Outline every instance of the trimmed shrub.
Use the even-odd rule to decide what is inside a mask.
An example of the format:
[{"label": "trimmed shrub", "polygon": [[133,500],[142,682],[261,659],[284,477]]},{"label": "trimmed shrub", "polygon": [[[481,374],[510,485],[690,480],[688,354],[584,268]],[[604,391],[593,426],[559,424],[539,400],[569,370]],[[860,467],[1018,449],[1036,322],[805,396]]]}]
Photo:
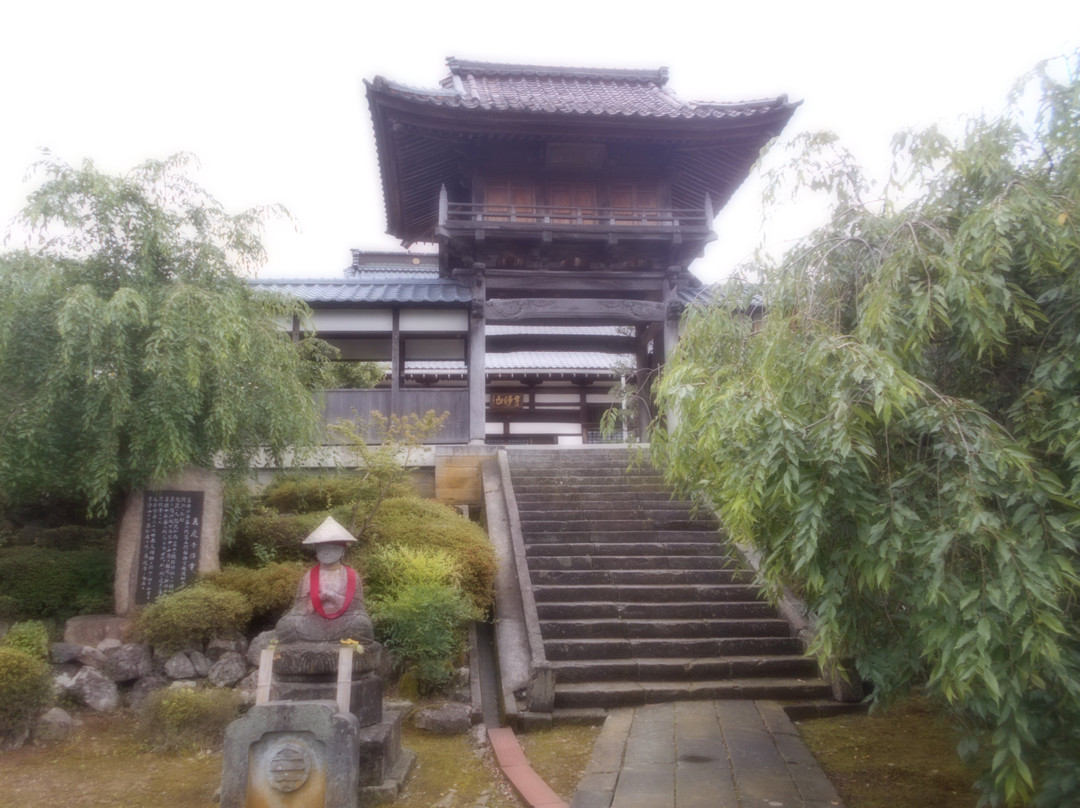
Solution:
[{"label": "trimmed shrub", "polygon": [[[321,474],[299,475],[294,474],[279,477],[263,491],[262,497],[267,506],[281,513],[305,514],[315,512],[323,512],[345,505],[372,501],[378,495],[379,489],[375,483],[358,474]],[[396,484],[390,496],[406,496],[416,493],[409,483]]]},{"label": "trimmed shrub", "polygon": [[237,526],[232,544],[221,553],[224,561],[250,566],[273,561],[290,561],[309,560],[309,554],[302,549],[302,542],[329,514],[325,512],[297,515],[269,514],[255,514],[242,519]]},{"label": "trimmed shrub", "polygon": [[18,649],[37,659],[47,660],[49,651],[49,634],[45,624],[40,621],[26,621],[15,623],[0,641],[0,646]]},{"label": "trimmed shrub", "polygon": [[50,528],[32,527],[24,527],[13,534],[10,539],[10,546],[31,546],[46,549],[66,551],[85,550],[101,550],[114,551],[116,543],[116,534],[113,528],[94,527],[79,525],[66,525]]},{"label": "trimmed shrub", "polygon": [[252,610],[252,622],[259,625],[274,622],[290,608],[294,601],[298,586],[307,566],[298,562],[275,562],[259,568],[228,566],[216,573],[207,574],[203,579],[207,584],[221,589],[238,593],[243,597]]},{"label": "trimmed shrub", "polygon": [[427,695],[443,689],[453,677],[454,664],[463,650],[468,623],[478,618],[478,612],[467,597],[453,587],[441,584],[426,583],[410,585],[400,590],[391,600],[372,600],[371,605],[378,639],[401,657],[415,675],[421,695]]},{"label": "trimmed shrub", "polygon": [[157,750],[174,751],[185,751],[220,748],[226,728],[241,712],[242,696],[232,689],[161,689],[149,695],[139,713],[139,732],[145,743]]},{"label": "trimmed shrub", "polygon": [[[460,571],[460,586],[481,613],[486,613],[493,603],[496,562],[494,551],[483,529],[450,507],[434,501],[410,497],[397,497],[384,500],[369,528],[367,536],[371,546],[385,546],[394,545],[417,549],[441,549],[447,551],[453,558]],[[362,565],[366,547],[357,546],[349,555]]]},{"label": "trimmed shrub", "polygon": [[138,616],[136,626],[141,638],[156,648],[168,652],[180,650],[192,644],[202,644],[216,636],[226,636],[244,629],[251,620],[252,608],[241,593],[202,583],[169,593],[151,604]]},{"label": "trimmed shrub", "polygon": [[0,592],[14,601],[14,616],[19,619],[54,619],[62,621],[76,614],[111,611],[114,567],[114,555],[111,551],[97,550],[60,551],[33,547],[0,548]]},{"label": "trimmed shrub", "polygon": [[52,700],[53,692],[50,670],[45,662],[30,655],[17,647],[0,647],[0,736],[16,735],[29,724]]},{"label": "trimmed shrub", "polygon": [[417,584],[439,584],[460,589],[460,569],[453,556],[447,550],[410,548],[397,545],[387,545],[375,548],[366,558],[364,572],[366,598],[377,600],[390,598],[406,587]]}]

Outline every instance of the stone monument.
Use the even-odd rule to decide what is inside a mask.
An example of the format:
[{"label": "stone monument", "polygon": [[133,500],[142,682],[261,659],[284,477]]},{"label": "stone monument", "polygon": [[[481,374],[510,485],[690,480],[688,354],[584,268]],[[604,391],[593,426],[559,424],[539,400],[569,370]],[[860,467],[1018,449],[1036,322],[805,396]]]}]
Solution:
[{"label": "stone monument", "polygon": [[276,624],[274,645],[266,651],[260,677],[260,693],[269,690],[268,701],[262,695],[249,713],[231,725],[226,734],[221,797],[221,808],[355,808],[380,804],[395,798],[416,757],[401,747],[402,710],[382,710],[382,682],[377,673],[383,653],[364,605],[362,581],[356,571],[342,563],[346,547],[356,539],[330,517],[303,542],[314,548],[319,563],[303,576],[292,609]]},{"label": "stone monument", "polygon": [[223,485],[219,476],[211,470],[188,469],[153,487],[133,493],[127,500],[120,521],[114,589],[115,615],[128,615],[135,606],[144,605],[173,590],[193,582],[197,575],[218,570],[223,503]]}]

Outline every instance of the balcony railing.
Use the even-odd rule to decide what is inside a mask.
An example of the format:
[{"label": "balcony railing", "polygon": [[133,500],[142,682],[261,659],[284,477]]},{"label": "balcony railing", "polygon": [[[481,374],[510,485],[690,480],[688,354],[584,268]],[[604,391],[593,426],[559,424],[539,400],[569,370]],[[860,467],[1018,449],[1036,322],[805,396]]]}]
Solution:
[{"label": "balcony railing", "polygon": [[710,223],[704,210],[591,207],[565,207],[534,205],[516,205],[473,203],[448,203],[445,214],[439,223],[447,226],[522,227],[534,227],[540,229],[564,227],[603,230],[614,228],[689,228],[708,229]]}]

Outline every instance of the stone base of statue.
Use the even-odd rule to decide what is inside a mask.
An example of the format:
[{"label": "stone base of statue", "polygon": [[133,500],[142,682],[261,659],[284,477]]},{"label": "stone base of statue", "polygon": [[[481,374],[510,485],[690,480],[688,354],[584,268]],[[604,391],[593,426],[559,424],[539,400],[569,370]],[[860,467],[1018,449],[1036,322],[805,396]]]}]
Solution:
[{"label": "stone base of statue", "polygon": [[[301,641],[278,646],[274,664],[274,678],[270,698],[283,701],[332,700],[337,698],[337,671],[340,643],[306,642]],[[380,723],[383,718],[382,708],[383,684],[376,672],[382,664],[383,648],[377,641],[362,642],[363,653],[353,654],[353,670],[350,697],[350,711],[357,717],[360,727],[368,727]]]}]

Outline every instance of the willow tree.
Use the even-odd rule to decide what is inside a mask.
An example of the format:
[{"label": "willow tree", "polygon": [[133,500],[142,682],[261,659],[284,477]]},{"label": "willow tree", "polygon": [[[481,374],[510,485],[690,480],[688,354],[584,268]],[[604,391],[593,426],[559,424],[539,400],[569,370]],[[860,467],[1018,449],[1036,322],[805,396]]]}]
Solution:
[{"label": "willow tree", "polygon": [[[882,699],[919,686],[948,706],[966,731],[960,752],[985,769],[979,785],[990,804],[1074,805],[1080,800],[1080,595],[1077,572],[1080,501],[1080,61],[1079,55],[1036,72],[999,118],[974,120],[956,140],[934,131],[898,136],[891,186],[876,191],[831,138],[811,137],[795,171],[802,185],[831,192],[836,203],[831,222],[763,271],[760,285],[731,285],[717,301],[688,311],[682,339],[657,389],[661,409],[678,412],[677,428],[652,433],[654,452],[680,486],[717,508],[733,536],[758,548],[771,586],[799,585],[817,619],[816,650],[825,657],[851,657]],[[1023,115],[1035,94],[1041,99],[1035,117]]]},{"label": "willow tree", "polygon": [[318,376],[303,357],[313,353],[284,337],[280,324],[305,313],[299,303],[255,293],[240,275],[265,259],[260,236],[265,209],[232,215],[186,175],[187,157],[145,163],[120,177],[101,173],[89,162],[75,168],[48,156],[38,167],[41,180],[18,219],[19,229],[30,234],[27,247],[0,255],[0,494],[10,502],[47,498],[82,501],[93,513],[105,513],[117,493],[165,476],[184,466],[244,468],[261,452],[279,457],[290,448],[317,440],[320,413],[311,389]]}]

